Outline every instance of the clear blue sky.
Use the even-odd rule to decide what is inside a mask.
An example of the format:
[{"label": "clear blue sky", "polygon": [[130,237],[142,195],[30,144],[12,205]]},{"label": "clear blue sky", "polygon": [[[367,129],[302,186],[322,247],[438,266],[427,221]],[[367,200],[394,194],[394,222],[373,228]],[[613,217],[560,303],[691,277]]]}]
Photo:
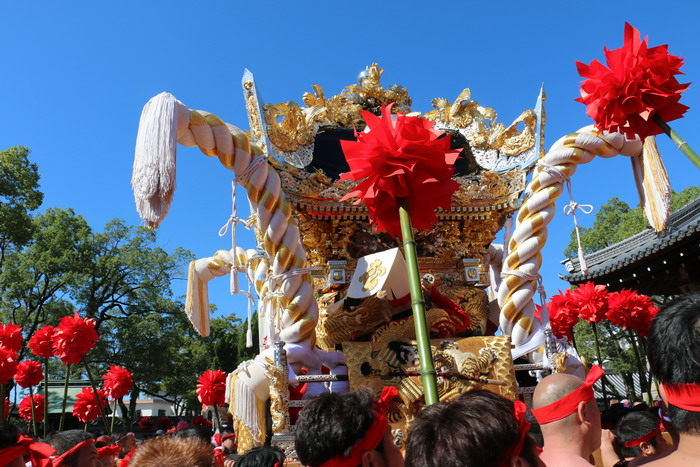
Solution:
[{"label": "clear blue sky", "polygon": [[[498,110],[499,120],[508,124],[524,110],[533,106],[542,82],[547,90],[547,148],[561,136],[590,123],[582,104],[576,103],[579,79],[574,60],[603,59],[603,46],[618,48],[622,43],[624,21],[632,22],[655,45],[669,43],[671,53],[685,57],[686,82],[700,78],[700,42],[697,37],[700,1],[513,2],[332,2],[235,2],[230,0],[205,2],[157,1],[87,2],[4,2],[0,8],[0,54],[3,66],[0,75],[0,148],[27,145],[40,168],[45,207],[72,207],[98,231],[114,216],[138,225],[130,184],[134,143],[141,109],[150,97],[167,90],[191,108],[210,111],[231,124],[248,128],[239,80],[245,67],[253,71],[266,102],[298,101],[314,82],[321,84],[330,96],[354,81],[359,71],[375,60],[386,70],[382,82],[404,84],[413,98],[414,110],[428,111],[432,97],[454,99],[463,88],[470,87],[475,101]],[[203,257],[230,246],[230,239],[220,239],[216,234],[230,214],[230,172],[195,149],[179,148],[178,185],[170,213],[159,231],[159,244],[172,251],[180,245]],[[579,169],[574,178],[575,200],[599,207],[614,195],[635,206],[638,201],[629,161],[621,157],[610,160],[597,160]],[[560,212],[565,202],[560,200],[544,254],[543,274],[549,295],[566,285],[556,277],[565,270],[559,263],[573,223]],[[674,148],[661,139],[662,152],[675,191],[697,183],[699,172]],[[696,148],[700,147],[700,85],[693,84],[681,100],[692,109],[673,126]],[[227,296],[228,280],[221,279],[211,282],[211,299],[224,312],[245,313],[245,303]],[[581,224],[590,226],[594,215],[581,217]],[[178,294],[184,293],[184,280],[174,284]],[[247,203],[241,198],[240,211],[247,211]]]}]

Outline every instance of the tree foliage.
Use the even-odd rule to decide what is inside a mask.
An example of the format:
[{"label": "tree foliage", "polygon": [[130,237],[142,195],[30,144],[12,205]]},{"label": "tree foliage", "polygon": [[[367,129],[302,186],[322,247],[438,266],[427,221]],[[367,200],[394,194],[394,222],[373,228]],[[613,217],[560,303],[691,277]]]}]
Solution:
[{"label": "tree foliage", "polygon": [[[624,240],[648,228],[648,223],[641,207],[632,209],[626,202],[614,197],[601,207],[592,226],[588,228],[580,228],[581,242],[584,253],[589,254]],[[692,186],[684,189],[680,193],[672,192],[671,197],[671,212],[677,210],[700,196],[700,186]],[[575,231],[571,231],[571,241],[564,251],[564,255],[568,257],[576,256],[578,249]]]}]

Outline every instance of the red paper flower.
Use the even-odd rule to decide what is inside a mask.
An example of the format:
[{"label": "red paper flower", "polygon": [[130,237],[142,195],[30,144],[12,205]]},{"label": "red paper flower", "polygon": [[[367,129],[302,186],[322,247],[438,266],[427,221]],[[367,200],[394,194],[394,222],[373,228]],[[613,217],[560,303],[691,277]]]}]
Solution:
[{"label": "red paper flower", "polygon": [[17,359],[17,354],[12,350],[5,347],[0,346],[0,384],[7,384],[10,380],[14,378],[18,364]]},{"label": "red paper flower", "polygon": [[28,395],[22,399],[19,405],[18,413],[20,418],[30,421],[32,420],[32,408],[31,410],[32,401],[34,402],[34,411],[36,418],[36,423],[41,423],[44,418],[44,396],[40,395],[34,395],[32,399],[32,397]]},{"label": "red paper flower", "polygon": [[34,355],[44,358],[50,358],[55,355],[54,348],[54,338],[55,328],[49,325],[45,325],[37,330],[36,331],[29,341],[28,345]]},{"label": "red paper flower", "polygon": [[587,105],[586,113],[595,120],[596,127],[602,130],[622,132],[632,139],[637,133],[642,139],[648,136],[662,133],[661,128],[650,119],[655,114],[660,116],[666,122],[681,118],[688,108],[679,103],[681,93],[686,90],[690,83],[680,84],[675,77],[680,71],[683,61],[680,57],[669,55],[667,45],[648,48],[648,38],[641,40],[639,31],[626,22],[623,47],[615,50],[604,50],[608,67],[595,60],[589,65],[577,62],[578,73],[585,79],[581,86],[581,98],[575,99]]},{"label": "red paper flower", "polygon": [[[86,423],[100,417],[100,409],[98,405],[98,400],[96,399],[94,390],[90,387],[83,387],[80,393],[77,394],[72,413],[81,422]],[[98,390],[99,402],[103,409],[107,407],[107,401],[103,390]]]},{"label": "red paper flower", "polygon": [[608,294],[606,287],[603,285],[597,285],[590,281],[578,287],[578,288],[571,293],[579,317],[584,320],[593,323],[597,323],[604,318],[608,308],[607,296]]},{"label": "red paper flower", "polygon": [[5,325],[0,324],[0,345],[17,353],[22,349],[23,345],[22,328],[14,323],[9,323]]},{"label": "red paper flower", "polygon": [[73,317],[67,316],[62,318],[58,326],[55,330],[54,341],[54,346],[56,354],[64,364],[79,364],[90,349],[95,348],[95,343],[99,338],[95,328],[95,324],[93,320],[87,318],[83,319],[79,315],[76,310]]},{"label": "red paper flower", "polygon": [[199,377],[196,391],[199,401],[202,403],[203,407],[216,405],[221,406],[225,404],[226,377],[227,375],[223,371],[217,370],[207,370]]},{"label": "red paper flower", "polygon": [[113,399],[121,399],[129,392],[133,384],[133,380],[132,373],[126,369],[119,366],[110,366],[109,371],[101,378],[104,380],[103,385],[103,389],[108,396]]},{"label": "red paper flower", "polygon": [[171,419],[170,418],[166,416],[167,417],[160,417],[156,423],[156,429],[161,430],[168,430],[173,427],[173,423]]},{"label": "red paper flower", "polygon": [[607,317],[612,323],[625,329],[631,329],[637,332],[641,336],[646,336],[650,329],[652,321],[658,310],[647,296],[638,294],[630,290],[622,290],[622,291],[609,294],[608,301],[609,306]]},{"label": "red paper flower", "polygon": [[147,416],[143,416],[145,417],[141,417],[138,423],[139,430],[145,432],[149,431],[154,427],[154,423],[152,418]]},{"label": "red paper flower", "polygon": [[433,129],[434,123],[421,118],[398,115],[393,122],[389,106],[382,109],[382,119],[366,111],[361,112],[370,132],[356,132],[357,141],[340,141],[343,151],[351,171],[344,174],[339,179],[359,181],[354,190],[345,195],[342,200],[356,197],[360,198],[355,204],[365,201],[371,222],[379,231],[385,230],[394,236],[400,236],[399,199],[407,199],[413,226],[418,230],[429,228],[437,219],[434,211],[438,207],[449,209],[452,195],[460,185],[451,178],[454,171],[454,165],[460,150],[450,150],[450,137],[439,138],[444,134]]},{"label": "red paper flower", "polygon": [[15,378],[17,384],[23,388],[27,388],[31,386],[35,386],[40,383],[44,376],[42,366],[39,362],[29,360],[25,360],[17,364]]},{"label": "red paper flower", "polygon": [[569,290],[563,293],[559,290],[559,294],[552,296],[547,306],[547,311],[549,315],[550,325],[553,333],[555,337],[560,338],[568,337],[569,341],[573,339],[573,328],[579,319],[574,307],[575,306],[573,298]]},{"label": "red paper flower", "polygon": [[212,424],[211,420],[208,419],[200,415],[193,418],[192,422],[192,426],[201,426],[211,428]]}]

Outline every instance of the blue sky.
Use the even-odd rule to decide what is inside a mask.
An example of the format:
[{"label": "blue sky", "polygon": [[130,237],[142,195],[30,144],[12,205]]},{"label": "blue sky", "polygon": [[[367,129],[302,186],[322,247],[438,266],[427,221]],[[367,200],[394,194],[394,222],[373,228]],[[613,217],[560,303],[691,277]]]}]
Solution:
[{"label": "blue sky", "polygon": [[[651,45],[670,44],[670,52],[686,58],[684,83],[700,78],[700,45],[696,33],[700,2],[676,1],[671,9],[659,1],[608,2],[384,2],[235,2],[230,0],[205,2],[159,1],[86,2],[4,2],[0,8],[0,54],[4,68],[0,74],[0,149],[20,144],[32,149],[31,159],[39,165],[45,206],[72,207],[98,231],[114,216],[138,225],[130,184],[134,145],[141,108],[149,98],[166,90],[191,108],[206,110],[235,125],[248,128],[239,80],[245,67],[253,71],[264,99],[269,102],[297,101],[318,82],[330,96],[354,81],[359,71],[375,60],[384,70],[383,83],[406,85],[414,101],[413,110],[428,111],[432,97],[454,98],[467,86],[476,102],[497,109],[499,120],[509,124],[522,110],[533,107],[542,82],[547,90],[547,148],[562,136],[590,123],[583,105],[575,102],[579,80],[574,61],[603,60],[603,45],[614,49],[622,45],[624,21],[628,21],[649,37]],[[178,184],[170,214],[159,230],[159,244],[172,251],[180,245],[203,257],[230,246],[230,239],[220,239],[216,233],[230,215],[230,172],[195,149],[178,148]],[[621,157],[582,165],[573,178],[575,200],[598,207],[615,195],[635,206],[638,202],[629,160]],[[565,270],[559,263],[573,225],[561,212],[565,201],[561,199],[543,252],[545,285],[549,296],[567,285],[556,277]],[[661,137],[660,146],[675,191],[697,183],[698,170]],[[692,109],[672,126],[698,149],[700,140],[695,131],[700,120],[700,89],[693,84],[681,100]],[[245,314],[245,302],[227,296],[227,279],[210,282],[211,300],[225,313]],[[578,217],[583,226],[591,225],[594,215]],[[185,293],[184,280],[173,284],[177,294]],[[247,211],[247,203],[240,196],[239,213]],[[251,236],[241,236],[252,247]]]}]

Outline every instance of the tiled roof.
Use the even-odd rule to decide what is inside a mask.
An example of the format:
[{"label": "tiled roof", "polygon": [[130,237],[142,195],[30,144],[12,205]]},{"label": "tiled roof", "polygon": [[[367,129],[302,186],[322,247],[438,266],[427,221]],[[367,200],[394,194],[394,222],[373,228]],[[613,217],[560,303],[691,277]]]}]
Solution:
[{"label": "tiled roof", "polygon": [[578,258],[567,259],[561,262],[567,267],[568,275],[559,275],[562,279],[572,283],[576,283],[597,278],[614,272],[672,246],[676,243],[700,232],[700,197],[671,214],[665,230],[658,233],[649,227],[645,230],[625,240],[585,256],[589,271],[586,276],[581,273]]}]

